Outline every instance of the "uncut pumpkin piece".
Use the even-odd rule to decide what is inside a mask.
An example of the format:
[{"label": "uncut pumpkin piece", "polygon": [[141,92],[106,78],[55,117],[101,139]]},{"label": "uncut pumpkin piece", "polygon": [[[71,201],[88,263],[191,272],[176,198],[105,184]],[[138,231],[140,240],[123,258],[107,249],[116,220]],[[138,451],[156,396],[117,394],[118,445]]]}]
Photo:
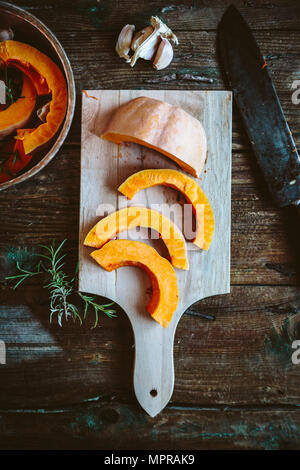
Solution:
[{"label": "uncut pumpkin piece", "polygon": [[155,150],[174,160],[183,170],[195,176],[199,176],[205,163],[207,151],[207,144],[205,132],[201,123],[195,118],[179,107],[171,105],[165,102],[151,98],[142,96],[134,99],[124,104],[115,111],[110,120],[107,127],[101,137],[118,144],[124,141],[137,143]]},{"label": "uncut pumpkin piece", "polygon": [[[117,189],[130,200],[140,190],[159,185],[163,185],[171,187],[181,192],[192,206],[196,217],[197,225],[196,235],[193,241],[195,245],[204,250],[208,250],[212,241],[214,230],[214,215],[209,201],[204,192],[196,182],[188,176],[178,171],[169,169],[150,169],[143,170],[133,174]],[[202,209],[204,205],[204,215]]]},{"label": "uncut pumpkin piece", "polygon": [[50,109],[45,123],[39,125],[36,129],[23,133],[22,139],[25,155],[32,152],[49,141],[56,133],[60,127],[65,117],[67,106],[67,87],[63,74],[57,65],[47,56],[32,46],[16,41],[10,40],[0,43],[0,58],[3,62],[9,64],[11,61],[16,67],[19,62],[22,70],[26,74],[26,64],[31,69],[35,69],[38,74],[46,80],[49,91],[52,95],[52,99],[50,103]]},{"label": "uncut pumpkin piece", "polygon": [[34,87],[29,78],[25,75],[23,79],[22,89],[20,97],[13,103],[8,107],[0,112],[0,139],[1,139],[15,132],[19,128],[26,125],[29,121],[32,115],[36,102],[36,92]]},{"label": "uncut pumpkin piece", "polygon": [[156,250],[143,242],[127,240],[112,240],[99,249],[92,252],[91,255],[96,262],[102,267],[108,271],[112,271],[123,266],[136,266],[142,268],[149,276],[151,281],[153,293],[147,309],[153,318],[166,329],[170,323],[173,315],[177,308],[179,296],[175,271],[170,262],[158,254]]},{"label": "uncut pumpkin piece", "polygon": [[141,227],[150,228],[156,230],[160,235],[165,244],[168,249],[172,265],[177,268],[188,270],[188,262],[185,241],[180,231],[170,219],[164,216],[160,212],[144,207],[128,207],[115,212],[100,220],[89,232],[84,241],[84,245],[92,247],[99,248],[113,238],[119,233],[135,227]]}]

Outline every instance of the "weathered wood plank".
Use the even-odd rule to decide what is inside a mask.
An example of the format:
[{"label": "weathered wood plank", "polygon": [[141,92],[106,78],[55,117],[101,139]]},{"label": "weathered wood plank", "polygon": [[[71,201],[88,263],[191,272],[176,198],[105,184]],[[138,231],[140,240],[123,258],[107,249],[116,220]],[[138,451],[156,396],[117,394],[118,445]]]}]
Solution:
[{"label": "weathered wood plank", "polygon": [[[130,0],[130,7],[127,2],[122,2],[115,0],[66,0],[62,2],[58,0],[51,0],[43,3],[38,0],[15,0],[15,4],[36,15],[55,31],[67,30],[72,31],[77,30],[92,31],[96,29],[101,31],[110,30],[118,31],[127,23],[135,24],[139,28],[145,27],[151,15],[158,15],[168,23],[170,27],[176,30],[207,30],[216,29],[218,23],[226,8],[231,4],[233,0],[213,0],[209,2],[203,2],[199,0],[174,0],[168,3],[162,0],[155,1],[151,0],[143,4],[137,0]],[[245,17],[253,29],[274,29],[278,30],[287,29],[300,29],[300,11],[299,4],[296,0],[269,2],[262,0],[249,1],[235,0],[234,3]]]},{"label": "weathered wood plank", "polygon": [[82,404],[72,407],[63,407],[56,409],[22,410],[3,410],[0,415],[0,449],[85,449],[144,449],[153,450],[208,449],[212,450],[225,449],[243,450],[248,449],[270,450],[293,449],[300,449],[300,411],[296,409],[252,409],[204,408],[192,407],[187,409],[179,406],[170,406],[155,418],[148,417],[134,405],[129,405],[113,401],[101,401]]},{"label": "weathered wood plank", "polygon": [[[293,365],[291,360],[293,340],[300,337],[300,302],[299,289],[292,287],[233,286],[230,295],[208,298],[193,306],[179,323],[174,344],[176,382],[171,402],[184,404],[275,405],[297,405],[299,400],[300,365]],[[128,403],[135,401],[132,385],[133,338],[129,322],[125,314],[120,313],[119,318],[111,320],[101,315],[99,328],[91,330],[94,318],[91,312],[88,322],[81,327],[77,324],[69,323],[62,328],[55,325],[50,326],[48,320],[47,293],[37,286],[29,286],[16,292],[2,289],[0,313],[0,338],[7,343],[7,365],[0,367],[0,408],[11,408],[57,406],[77,403],[97,397],[114,397]],[[216,321],[204,320],[196,316],[197,312],[214,314]]]},{"label": "weathered wood plank", "polygon": [[[135,340],[134,385],[135,394],[142,407],[153,417],[160,412],[168,402],[172,394],[174,381],[173,350],[174,335],[178,321],[189,306],[197,300],[210,296],[230,292],[231,161],[231,129],[232,97],[230,92],[218,91],[139,91],[132,90],[126,91],[94,90],[87,93],[98,99],[91,99],[84,95],[83,100],[81,158],[81,189],[79,243],[79,289],[94,294],[104,295],[119,303],[124,308],[133,328]],[[203,123],[207,140],[207,152],[210,160],[211,171],[202,172],[201,185],[213,207],[215,219],[219,221],[215,226],[214,241],[208,252],[204,254],[199,249],[195,250],[191,243],[186,244],[189,261],[189,271],[177,270],[176,274],[179,297],[178,305],[168,329],[163,328],[150,318],[145,307],[144,292],[150,284],[142,271],[131,267],[108,274],[95,263],[91,262],[90,251],[83,247],[83,242],[94,221],[100,202],[111,205],[109,212],[126,206],[126,201],[117,201],[117,188],[131,173],[148,168],[166,168],[179,169],[177,164],[153,151],[144,149],[141,154],[140,148],[132,144],[121,144],[120,154],[123,158],[115,158],[116,145],[99,138],[103,131],[101,127],[95,130],[96,125],[105,126],[104,122],[119,106],[143,95],[170,103],[187,111]],[[170,213],[165,209],[176,203],[178,196],[173,189],[158,186],[136,194],[134,204],[155,207],[155,203],[160,212],[168,217]],[[154,388],[157,394],[155,400],[150,393]],[[155,240],[147,240],[156,249]],[[177,217],[177,222],[181,223],[182,213]],[[140,240],[144,240],[145,232]],[[177,123],[177,130],[181,130]]]}]

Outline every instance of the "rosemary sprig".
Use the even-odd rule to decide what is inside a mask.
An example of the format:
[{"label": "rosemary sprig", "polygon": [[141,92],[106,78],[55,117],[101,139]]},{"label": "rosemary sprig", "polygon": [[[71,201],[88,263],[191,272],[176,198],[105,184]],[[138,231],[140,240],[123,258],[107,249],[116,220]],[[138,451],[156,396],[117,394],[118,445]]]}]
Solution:
[{"label": "rosemary sprig", "polygon": [[107,303],[109,304],[100,305],[95,302],[95,297],[90,296],[83,294],[79,292],[79,296],[81,297],[84,302],[85,307],[84,308],[84,320],[86,317],[89,306],[93,308],[95,313],[95,322],[93,328],[97,327],[98,321],[99,312],[103,312],[110,318],[116,317],[118,315],[115,315],[115,310],[110,309],[112,310],[106,309],[109,307],[115,304],[113,303],[115,302]]},{"label": "rosemary sprig", "polygon": [[59,324],[61,327],[63,319],[68,320],[70,317],[74,321],[78,320],[82,325],[82,319],[77,307],[71,302],[70,298],[76,294],[82,299],[84,310],[83,318],[86,319],[87,313],[90,307],[94,310],[95,316],[94,328],[99,324],[99,312],[102,312],[110,318],[116,317],[115,310],[107,308],[114,304],[113,302],[102,305],[96,303],[94,297],[82,293],[75,290],[75,285],[77,274],[70,280],[63,270],[65,264],[64,259],[66,254],[62,253],[62,249],[66,241],[65,240],[57,246],[54,241],[50,246],[40,245],[44,252],[36,255],[40,259],[32,270],[28,270],[21,266],[20,261],[16,261],[16,266],[19,274],[6,277],[6,280],[15,281],[14,290],[23,282],[32,277],[42,274],[46,275],[46,281],[43,286],[49,290],[50,309],[50,323],[52,323],[53,317],[56,316]]}]

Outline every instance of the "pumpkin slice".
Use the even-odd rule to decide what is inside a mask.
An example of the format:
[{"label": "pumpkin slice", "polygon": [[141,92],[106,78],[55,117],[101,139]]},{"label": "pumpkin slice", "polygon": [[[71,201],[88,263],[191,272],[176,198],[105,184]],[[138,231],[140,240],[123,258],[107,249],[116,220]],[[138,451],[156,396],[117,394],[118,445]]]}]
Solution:
[{"label": "pumpkin slice", "polygon": [[0,139],[1,139],[15,132],[19,128],[26,125],[30,119],[36,103],[36,92],[34,87],[29,78],[24,75],[22,88],[21,97],[7,108],[0,112]]},{"label": "pumpkin slice", "polygon": [[30,64],[26,64],[19,61],[9,60],[8,59],[7,64],[8,66],[12,66],[17,68],[25,74],[32,82],[33,83],[37,93],[40,96],[44,95],[48,95],[50,92],[46,81],[45,78],[40,75]]},{"label": "pumpkin slice", "polygon": [[188,269],[188,264],[185,241],[181,233],[171,220],[157,211],[142,207],[128,207],[113,213],[102,219],[92,228],[85,239],[84,245],[99,248],[116,236],[120,232],[136,227],[144,227],[156,230],[160,235],[168,249],[173,266],[180,269]]},{"label": "pumpkin slice", "polygon": [[187,172],[195,176],[199,176],[206,160],[207,146],[205,132],[201,123],[189,114],[180,108],[158,100],[146,97],[139,97],[122,105],[113,115],[102,137],[107,140],[117,143],[124,141],[137,143],[153,149],[165,155],[173,160]]},{"label": "pumpkin slice", "polygon": [[12,140],[5,143],[1,149],[1,153],[9,155],[8,159],[0,166],[0,183],[8,181],[14,177],[18,173],[26,167],[30,162],[32,158],[32,155],[25,155],[21,141]]},{"label": "pumpkin slice", "polygon": [[56,134],[64,119],[67,107],[67,87],[63,74],[57,65],[47,56],[38,50],[31,46],[17,41],[10,40],[0,43],[0,58],[4,63],[9,62],[20,63],[24,72],[26,73],[26,69],[30,70],[34,69],[39,75],[45,79],[50,93],[52,94],[52,99],[50,105],[50,110],[47,116],[46,122],[37,127],[34,131],[24,133],[22,139],[25,154],[31,153],[36,149],[49,141]]},{"label": "pumpkin slice", "polygon": [[136,266],[145,270],[149,275],[152,285],[153,295],[147,307],[148,311],[156,321],[164,327],[167,328],[177,307],[179,295],[175,271],[171,264],[165,258],[161,257],[155,249],[143,242],[127,240],[112,240],[106,244],[100,249],[92,252],[91,255],[99,265],[108,271],[112,271],[123,266]]},{"label": "pumpkin slice", "polygon": [[139,190],[158,185],[163,185],[171,187],[181,192],[192,206],[196,217],[197,225],[197,231],[193,243],[203,250],[208,250],[212,240],[214,229],[214,217],[212,209],[208,200],[204,192],[194,180],[188,176],[175,170],[165,169],[150,169],[143,170],[132,175],[117,189],[130,200]]}]

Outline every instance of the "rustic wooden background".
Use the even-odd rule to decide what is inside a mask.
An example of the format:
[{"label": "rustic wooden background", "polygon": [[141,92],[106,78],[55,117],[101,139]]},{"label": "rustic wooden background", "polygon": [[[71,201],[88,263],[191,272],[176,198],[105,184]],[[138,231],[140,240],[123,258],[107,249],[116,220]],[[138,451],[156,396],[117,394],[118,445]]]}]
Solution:
[{"label": "rustic wooden background", "polygon": [[[292,341],[300,338],[300,293],[296,285],[295,268],[285,233],[285,218],[273,205],[259,173],[238,115],[234,111],[233,126],[232,247],[231,294],[205,300],[188,310],[179,324],[175,342],[176,385],[172,401],[158,417],[152,419],[141,410],[135,400],[132,386],[133,338],[127,317],[121,311],[117,319],[101,318],[101,327],[91,331],[93,317],[82,327],[70,323],[63,326],[49,325],[47,294],[36,281],[14,292],[4,278],[14,272],[14,259],[19,249],[67,238],[70,264],[75,267],[77,256],[79,200],[80,118],[81,89],[110,88],[225,89],[215,50],[216,27],[227,5],[235,3],[249,23],[271,70],[284,110],[299,147],[300,141],[300,107],[292,103],[292,83],[300,78],[300,6],[298,0],[245,1],[241,0],[177,1],[47,0],[19,0],[14,3],[35,14],[51,28],[66,49],[72,64],[77,84],[78,103],[72,129],[61,151],[48,167],[26,183],[0,193],[0,296],[0,338],[7,344],[7,365],[0,365],[0,448],[209,449],[300,449],[300,366],[291,363]],[[126,22],[144,27],[152,13],[161,16],[178,35],[180,43],[171,66],[164,71],[154,73],[149,62],[139,61],[133,70],[114,54],[114,45],[119,31]],[[211,78],[213,83],[180,80],[185,73]],[[203,320],[196,312],[215,314],[216,321]],[[168,77],[177,72],[177,79],[156,83],[157,77]]]}]

